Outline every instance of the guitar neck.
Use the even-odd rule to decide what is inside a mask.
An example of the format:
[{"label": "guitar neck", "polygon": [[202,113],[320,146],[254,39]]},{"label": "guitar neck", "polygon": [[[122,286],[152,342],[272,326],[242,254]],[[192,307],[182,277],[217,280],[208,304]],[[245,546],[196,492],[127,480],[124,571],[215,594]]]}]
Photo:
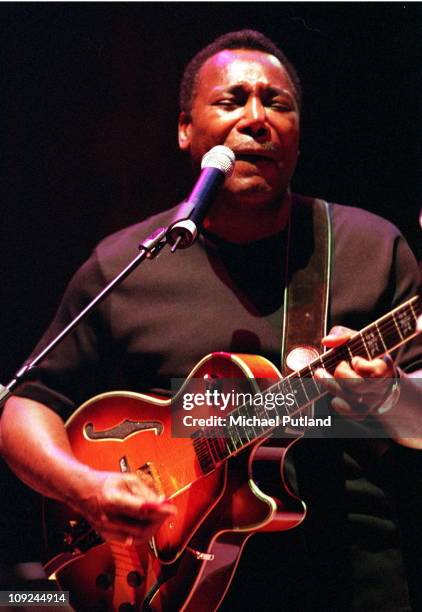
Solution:
[{"label": "guitar neck", "polygon": [[322,365],[327,371],[333,372],[340,361],[349,360],[353,357],[360,356],[370,360],[382,356],[407,342],[418,334],[417,325],[417,319],[422,313],[422,297],[417,295],[357,333],[345,344],[338,348],[329,351],[315,361]]},{"label": "guitar neck", "polygon": [[[341,361],[349,361],[357,355],[371,360],[380,357],[404,344],[420,333],[417,327],[417,318],[422,315],[422,297],[417,295],[357,333],[346,343],[338,347],[331,349],[300,370],[294,372],[254,397],[254,403],[245,403],[230,412],[230,425],[226,424],[225,428],[208,427],[198,430],[192,435],[194,446],[203,471],[207,473],[220,463],[271,432],[275,427],[262,425],[269,419],[273,419],[277,416],[280,422],[286,416],[299,413],[310,404],[327,393],[315,377],[315,371],[322,367],[332,374]],[[287,403],[268,409],[269,401],[275,394],[294,398],[289,406]]]}]

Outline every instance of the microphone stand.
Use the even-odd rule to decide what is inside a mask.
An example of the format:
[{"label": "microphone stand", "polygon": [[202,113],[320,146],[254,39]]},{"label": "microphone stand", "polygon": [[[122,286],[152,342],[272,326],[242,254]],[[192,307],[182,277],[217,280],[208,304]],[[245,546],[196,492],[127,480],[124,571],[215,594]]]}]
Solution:
[{"label": "microphone stand", "polygon": [[176,219],[168,228],[162,227],[157,228],[154,232],[140,243],[139,252],[133,260],[122,270],[115,277],[47,346],[30,361],[24,364],[6,386],[0,385],[0,407],[2,407],[13,391],[27,376],[30,372],[36,366],[87,317],[94,308],[107,297],[109,293],[137,268],[145,259],[154,259],[166,244],[170,244],[172,253],[179,248],[187,248],[194,243],[197,235],[198,229],[193,221],[187,220],[182,207],[179,212],[180,218]]},{"label": "microphone stand", "polygon": [[139,245],[140,252],[43,350],[30,361],[24,364],[12,380],[6,386],[0,385],[0,408],[19,383],[24,380],[28,373],[50,353],[93,309],[99,303],[135,269],[146,259],[154,259],[166,244],[171,244],[171,252],[191,246],[195,241],[201,224],[208,208],[224,178],[233,172],[235,159],[234,153],[225,146],[217,145],[204,155],[201,163],[202,171],[188,199],[179,207],[176,217],[167,228],[159,227]]}]

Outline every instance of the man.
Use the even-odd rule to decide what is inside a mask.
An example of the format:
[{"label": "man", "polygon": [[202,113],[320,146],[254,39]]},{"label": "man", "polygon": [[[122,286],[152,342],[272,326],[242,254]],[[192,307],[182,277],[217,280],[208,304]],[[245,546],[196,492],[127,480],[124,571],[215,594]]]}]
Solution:
[{"label": "man", "polygon": [[[103,535],[112,539],[145,541],[173,511],[173,505],[142,484],[134,474],[93,470],[75,459],[62,422],[83,400],[106,389],[169,389],[169,378],[185,376],[203,355],[216,350],[262,354],[278,365],[283,303],[285,247],[290,210],[304,200],[291,194],[289,186],[298,155],[301,86],[293,68],[277,47],[257,32],[244,31],[223,36],[197,55],[187,69],[182,83],[179,146],[190,154],[195,171],[204,153],[217,143],[232,148],[237,157],[233,175],[227,180],[204,223],[204,236],[193,248],[173,254],[163,251],[159,260],[138,270],[98,308],[97,312],[58,348],[6,404],[2,421],[2,439],[5,458],[21,480],[43,494],[69,504]],[[254,609],[261,597],[251,585],[251,576],[277,571],[278,583],[273,585],[269,607],[285,604],[285,609],[318,609],[318,592],[326,609],[374,609],[408,610],[409,606],[394,510],[378,481],[387,477],[399,445],[419,446],[417,439],[401,439],[390,418],[399,404],[391,402],[390,411],[382,418],[395,441],[383,454],[371,446],[364,452],[349,441],[312,440],[296,456],[299,486],[310,497],[309,527],[295,539],[255,536],[268,547],[257,551],[248,571],[239,571],[243,591],[234,585],[233,597],[248,592],[248,601],[236,599],[227,604],[232,609]],[[390,224],[366,212],[334,206],[332,210],[335,249],[329,319],[336,328],[324,341],[326,347],[343,343],[351,333],[340,325],[361,328],[410,296],[417,286],[417,266],[401,236]],[[41,344],[47,342],[131,257],[141,237],[171,220],[173,210],[105,239],[73,279],[53,323]],[[339,364],[334,374],[341,383],[334,409],[361,413],[364,384],[348,388],[350,379],[375,378],[383,382],[396,374],[391,361],[357,359]],[[413,414],[417,410],[410,381],[403,375],[401,409]],[[399,350],[400,366],[409,368],[422,354],[416,342]],[[389,399],[391,384],[385,381],[364,411],[374,410]],[[285,544],[297,574],[289,573],[279,551]],[[317,523],[327,508],[329,528]],[[335,540],[324,545],[318,535],[322,532]],[[332,385],[334,380],[324,371],[318,375]],[[279,564],[269,560],[269,545]],[[364,516],[364,530],[355,516]],[[365,548],[365,529],[371,546]],[[302,248],[309,251],[312,240]],[[372,265],[376,253],[377,269]]]}]

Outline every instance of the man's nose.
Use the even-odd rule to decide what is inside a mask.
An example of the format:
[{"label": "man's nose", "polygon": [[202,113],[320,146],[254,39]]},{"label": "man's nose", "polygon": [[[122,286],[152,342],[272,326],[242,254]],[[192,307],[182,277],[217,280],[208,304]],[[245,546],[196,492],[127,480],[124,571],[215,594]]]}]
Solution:
[{"label": "man's nose", "polygon": [[249,135],[256,139],[265,141],[270,135],[270,129],[267,123],[267,118],[265,106],[259,98],[252,96],[247,102],[244,107],[243,115],[238,125],[238,129],[241,133]]}]

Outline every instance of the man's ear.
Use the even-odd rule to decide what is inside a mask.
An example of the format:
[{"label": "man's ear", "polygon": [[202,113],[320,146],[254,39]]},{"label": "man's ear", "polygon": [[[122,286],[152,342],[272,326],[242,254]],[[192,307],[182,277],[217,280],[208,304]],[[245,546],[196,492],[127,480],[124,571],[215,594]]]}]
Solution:
[{"label": "man's ear", "polygon": [[192,127],[191,118],[190,114],[185,112],[181,112],[179,116],[178,127],[178,136],[179,148],[184,151],[188,151],[191,143],[191,135]]}]

